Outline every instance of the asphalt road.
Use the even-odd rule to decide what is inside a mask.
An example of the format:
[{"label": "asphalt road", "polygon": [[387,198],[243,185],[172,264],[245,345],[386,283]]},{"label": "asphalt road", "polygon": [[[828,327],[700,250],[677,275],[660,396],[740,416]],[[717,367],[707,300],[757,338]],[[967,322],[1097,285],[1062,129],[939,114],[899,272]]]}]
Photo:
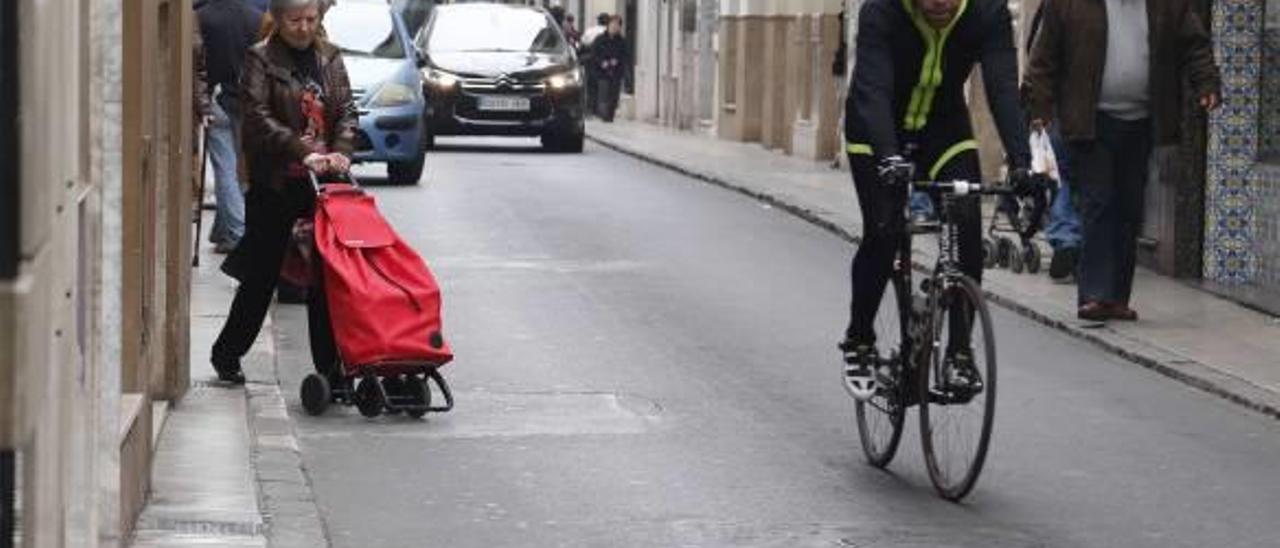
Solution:
[{"label": "asphalt road", "polygon": [[848,244],[782,212],[594,146],[583,155],[543,155],[525,141],[482,140],[432,153],[422,186],[375,188],[381,207],[404,237],[427,258],[444,287],[446,332],[459,359],[445,369],[459,396],[456,411],[417,422],[400,416],[366,420],[348,407],[314,419],[302,413],[295,389],[309,367],[303,308],[283,305],[278,311],[282,377],[306,465],[334,547],[628,546],[1089,547],[1275,547],[1280,531],[1280,424],[1107,355],[1094,347],[996,309],[1001,381],[993,449],[978,489],[960,506],[936,498],[925,474],[912,412],[900,454],[887,473],[864,465],[849,400],[838,383],[839,360],[834,347],[846,318]]}]

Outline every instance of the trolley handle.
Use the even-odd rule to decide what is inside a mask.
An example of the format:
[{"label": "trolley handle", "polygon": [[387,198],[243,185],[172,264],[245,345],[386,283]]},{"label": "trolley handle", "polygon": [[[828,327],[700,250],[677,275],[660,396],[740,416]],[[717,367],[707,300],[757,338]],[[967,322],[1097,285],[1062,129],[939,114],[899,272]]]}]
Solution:
[{"label": "trolley handle", "polygon": [[[342,179],[354,189],[360,190],[361,186],[353,174],[348,171],[341,173],[328,176],[331,177]],[[329,184],[329,182],[321,183],[317,174],[312,170],[308,169],[308,174],[314,190],[317,194],[323,192],[324,185]]]},{"label": "trolley handle", "polygon": [[1013,186],[1004,181],[991,183],[973,182],[965,180],[951,180],[947,181],[919,181],[912,183],[912,188],[917,191],[958,196],[971,195],[1011,195],[1015,193]]}]

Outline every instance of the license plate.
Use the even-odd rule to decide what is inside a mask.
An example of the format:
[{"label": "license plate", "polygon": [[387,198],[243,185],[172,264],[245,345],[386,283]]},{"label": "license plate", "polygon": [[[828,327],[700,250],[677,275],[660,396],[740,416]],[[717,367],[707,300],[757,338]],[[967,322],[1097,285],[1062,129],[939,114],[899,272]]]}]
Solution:
[{"label": "license plate", "polygon": [[529,98],[516,96],[480,96],[478,99],[478,108],[482,111],[509,112],[526,112],[531,110],[531,107]]}]

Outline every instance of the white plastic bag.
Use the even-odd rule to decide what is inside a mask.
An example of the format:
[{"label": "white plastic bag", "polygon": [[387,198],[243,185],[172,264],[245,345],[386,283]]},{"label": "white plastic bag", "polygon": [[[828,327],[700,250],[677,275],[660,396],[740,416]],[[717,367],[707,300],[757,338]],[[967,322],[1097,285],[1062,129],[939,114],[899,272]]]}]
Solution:
[{"label": "white plastic bag", "polygon": [[1058,166],[1050,138],[1045,130],[1040,129],[1032,132],[1029,139],[1031,151],[1031,172],[1038,174],[1045,174],[1055,181],[1060,181]]}]

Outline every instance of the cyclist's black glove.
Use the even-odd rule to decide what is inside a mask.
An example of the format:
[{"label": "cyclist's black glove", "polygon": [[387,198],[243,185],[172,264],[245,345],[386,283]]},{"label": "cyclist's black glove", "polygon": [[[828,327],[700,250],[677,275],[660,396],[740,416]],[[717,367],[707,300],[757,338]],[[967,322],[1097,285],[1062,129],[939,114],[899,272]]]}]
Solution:
[{"label": "cyclist's black glove", "polygon": [[914,165],[906,161],[903,157],[896,155],[882,158],[878,163],[877,170],[882,183],[887,186],[892,186],[907,185],[911,183],[914,176]]}]

